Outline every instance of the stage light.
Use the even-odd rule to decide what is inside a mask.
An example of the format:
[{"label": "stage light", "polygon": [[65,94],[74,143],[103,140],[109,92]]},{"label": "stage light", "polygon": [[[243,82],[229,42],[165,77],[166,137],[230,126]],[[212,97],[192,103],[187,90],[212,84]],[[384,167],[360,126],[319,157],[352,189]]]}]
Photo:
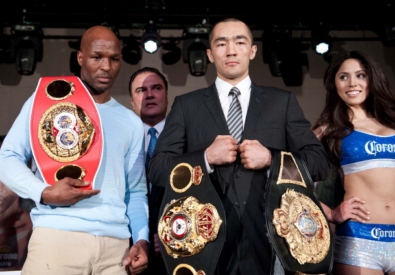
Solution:
[{"label": "stage light", "polygon": [[322,29],[315,29],[317,30],[312,30],[311,36],[312,40],[311,42],[311,46],[316,53],[322,55],[330,53],[332,45],[332,38],[329,34],[328,30]]},{"label": "stage light", "polygon": [[188,64],[191,75],[196,76],[201,76],[205,75],[207,68],[208,63],[207,50],[209,46],[208,37],[209,28],[198,26],[188,28],[184,31],[183,58],[184,62]]},{"label": "stage light", "polygon": [[29,75],[33,74],[36,66],[36,62],[41,62],[43,57],[43,45],[42,38],[43,36],[42,29],[34,25],[15,25],[13,28],[13,32],[11,40],[11,56],[15,61],[17,70],[19,74],[24,75]]},{"label": "stage light", "polygon": [[189,70],[190,70],[191,75],[196,76],[200,76],[205,75],[205,74],[207,67],[208,59],[206,51],[207,49],[203,42],[199,41],[194,41],[188,49]]},{"label": "stage light", "polygon": [[141,43],[144,50],[149,53],[155,53],[158,49],[160,47],[161,41],[160,35],[159,35],[157,26],[152,23],[150,23],[146,25],[144,34],[142,35],[141,39]]},{"label": "stage light", "polygon": [[11,43],[9,37],[5,35],[1,34],[0,35],[0,64],[4,63],[6,64],[10,64],[14,63],[14,61],[11,57]]},{"label": "stage light", "polygon": [[131,36],[129,38],[125,39],[124,44],[125,44],[122,50],[122,53],[123,59],[126,63],[134,65],[138,64],[138,63],[141,59],[141,50],[140,46],[135,37]]},{"label": "stage light", "polygon": [[384,46],[389,47],[395,46],[395,22],[391,24],[390,23],[386,24],[378,31],[378,34]]},{"label": "stage light", "polygon": [[301,52],[310,48],[310,45],[301,43],[298,39],[293,39],[290,31],[282,29],[269,29],[264,32],[262,36],[263,50],[263,60],[265,64],[269,64],[269,68],[272,76],[278,77],[282,76],[285,86],[302,86],[304,77],[303,66],[308,67],[308,59],[306,54]]},{"label": "stage light", "polygon": [[171,65],[175,64],[180,60],[181,56],[181,50],[176,44],[174,41],[171,41],[167,43],[162,45],[162,59],[163,63],[167,65]]}]

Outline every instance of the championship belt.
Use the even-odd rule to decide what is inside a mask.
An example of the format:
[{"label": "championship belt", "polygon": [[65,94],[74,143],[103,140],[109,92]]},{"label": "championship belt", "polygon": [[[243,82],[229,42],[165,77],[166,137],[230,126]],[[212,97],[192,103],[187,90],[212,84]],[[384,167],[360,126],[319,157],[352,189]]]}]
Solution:
[{"label": "championship belt", "polygon": [[161,242],[161,251],[169,275],[207,275],[214,274],[215,268],[225,240],[225,213],[220,199],[210,181],[209,177],[203,174],[200,166],[193,167],[187,163],[180,163],[173,168],[170,177],[170,182],[166,188],[162,204],[160,213],[162,213],[158,224],[158,235]]},{"label": "championship belt", "polygon": [[56,77],[42,77],[39,81],[31,110],[30,127],[30,138],[32,146],[34,158],[45,182],[52,185],[57,181],[67,177],[84,180],[91,183],[87,186],[82,187],[82,189],[93,189],[96,175],[101,161],[103,149],[103,141],[100,117],[94,101],[89,92],[80,79],[75,76],[58,76]]},{"label": "championship belt", "polygon": [[303,160],[299,154],[281,151],[272,150],[272,163],[269,177],[266,188],[265,208],[266,224],[270,241],[273,246],[280,261],[285,270],[293,274],[330,274],[333,263],[333,236],[320,204],[314,193],[313,184],[311,177]]}]

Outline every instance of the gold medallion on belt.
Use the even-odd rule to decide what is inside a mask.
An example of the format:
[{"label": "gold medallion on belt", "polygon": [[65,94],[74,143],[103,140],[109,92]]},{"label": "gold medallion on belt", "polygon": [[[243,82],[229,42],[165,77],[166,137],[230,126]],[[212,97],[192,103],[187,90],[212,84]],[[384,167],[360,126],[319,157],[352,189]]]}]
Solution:
[{"label": "gold medallion on belt", "polygon": [[330,229],[325,217],[319,207],[307,196],[292,189],[289,189],[282,195],[280,208],[275,209],[273,213],[273,219],[272,221],[278,235],[284,238],[288,244],[291,255],[301,264],[308,263],[319,263],[325,258],[330,248]]},{"label": "gold medallion on belt", "polygon": [[82,108],[72,103],[66,102],[62,102],[53,105],[43,114],[39,124],[38,138],[43,150],[53,159],[60,162],[71,162],[83,156],[89,148],[92,142],[95,130],[89,118]]},{"label": "gold medallion on belt", "polygon": [[198,201],[195,197],[190,196],[174,200],[165,206],[163,213],[158,226],[158,235],[165,248],[167,253],[174,258],[191,256],[200,252],[205,246],[207,242],[214,241],[217,237],[220,226],[222,221],[215,206],[209,203],[203,204]]}]

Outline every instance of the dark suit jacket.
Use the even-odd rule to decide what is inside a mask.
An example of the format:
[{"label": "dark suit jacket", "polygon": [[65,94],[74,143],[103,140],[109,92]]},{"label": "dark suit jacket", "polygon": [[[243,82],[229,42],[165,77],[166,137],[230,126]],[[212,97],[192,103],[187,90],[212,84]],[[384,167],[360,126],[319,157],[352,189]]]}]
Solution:
[{"label": "dark suit jacket", "polygon": [[[261,274],[273,274],[275,255],[267,237],[264,214],[264,196],[269,194],[265,194],[265,185],[267,178],[267,169],[257,170],[246,170],[237,160],[235,164],[214,167],[214,172],[210,174],[210,179],[221,199],[226,213],[226,241],[217,266],[217,274]],[[170,173],[174,166],[181,162],[193,163],[202,167],[204,175],[208,174],[205,163],[204,156],[205,151],[218,135],[229,135],[226,121],[219,100],[215,84],[207,88],[198,90],[176,97],[171,110],[167,118],[165,127],[159,138],[150,164],[148,173],[150,181],[156,186],[167,186]],[[310,130],[310,123],[305,117],[294,95],[290,92],[271,87],[265,87],[252,84],[250,100],[242,139],[257,140],[263,145],[270,148],[294,152],[299,152],[305,161],[314,181],[325,179],[329,172],[329,162],[325,151],[320,142]]]}]

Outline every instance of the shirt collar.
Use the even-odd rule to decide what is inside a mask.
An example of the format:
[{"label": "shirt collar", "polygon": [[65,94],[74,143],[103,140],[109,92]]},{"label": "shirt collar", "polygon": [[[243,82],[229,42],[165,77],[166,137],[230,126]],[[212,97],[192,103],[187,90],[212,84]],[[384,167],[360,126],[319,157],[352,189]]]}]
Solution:
[{"label": "shirt collar", "polygon": [[[234,87],[234,86],[227,82],[217,77],[215,83],[215,84],[220,97],[221,96],[227,97],[232,87]],[[246,77],[235,86],[240,90],[241,94],[245,93],[250,91],[251,85],[251,80],[249,76]]]},{"label": "shirt collar", "polygon": [[[166,118],[162,120],[162,121],[157,124],[153,126],[157,131],[157,132],[159,136],[162,131],[164,127]],[[144,123],[143,123],[145,135],[147,135],[150,128],[151,128],[153,127],[148,125]]]}]

